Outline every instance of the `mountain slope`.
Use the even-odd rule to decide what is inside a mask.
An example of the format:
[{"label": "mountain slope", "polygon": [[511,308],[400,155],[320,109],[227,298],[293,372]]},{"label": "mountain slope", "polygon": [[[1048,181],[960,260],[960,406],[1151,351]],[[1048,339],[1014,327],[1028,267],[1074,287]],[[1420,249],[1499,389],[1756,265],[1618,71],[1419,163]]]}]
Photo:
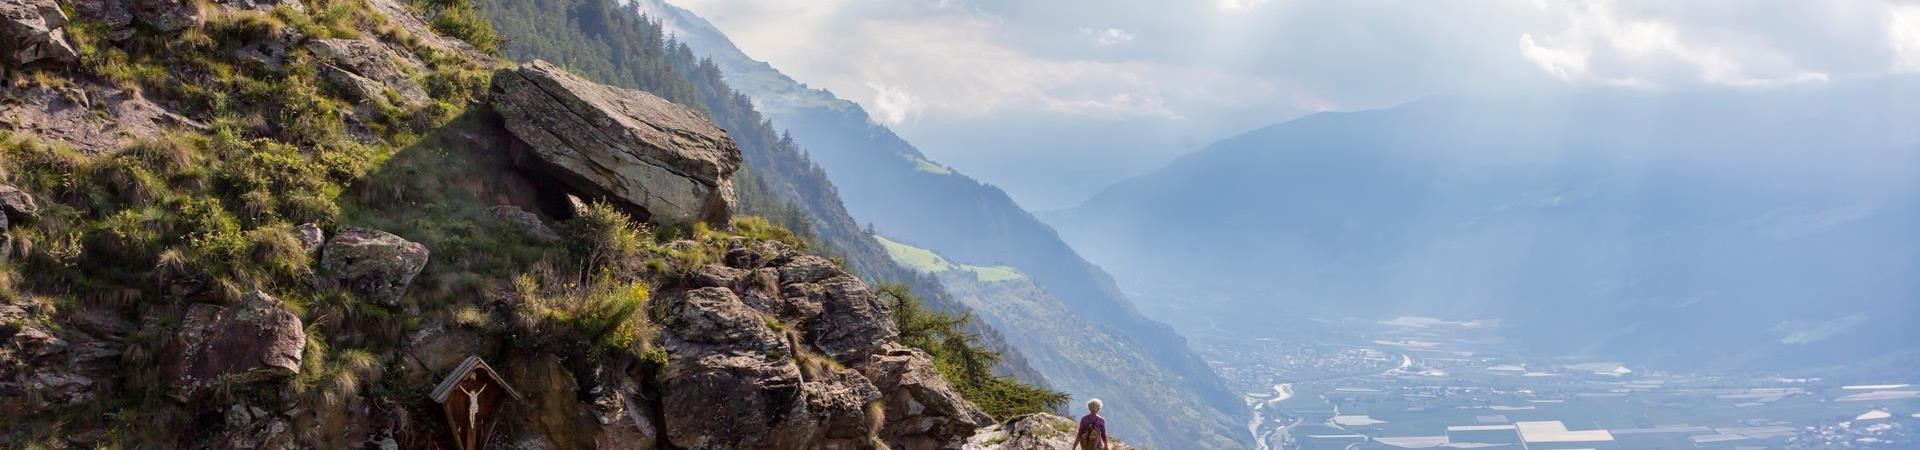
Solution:
[{"label": "mountain slope", "polygon": [[[696,57],[687,47],[673,43],[662,27],[608,1],[594,0],[540,2],[481,0],[482,8],[506,40],[502,50],[507,56],[522,59],[545,59],[615,85],[641,89],[672,100],[701,107],[740,145],[746,166],[738,182],[743,212],[770,218],[826,246],[822,249],[843,259],[852,271],[872,283],[905,283],[937,311],[964,312],[936,282],[893,264],[882,247],[864,232],[843,207],[838,190],[797,142],[781,134],[757,111],[749,98],[730,87],[714,64]],[[997,331],[984,327],[972,328],[1004,355],[1001,369],[1021,379],[1044,385],[1044,378],[1030,368],[1019,350],[1004,345]]]},{"label": "mountain slope", "polygon": [[[885,232],[965,263],[1010,266],[1031,277],[1038,286],[1087,322],[1106,329],[1171,376],[1159,387],[1202,401],[1202,421],[1173,428],[1174,436],[1147,436],[1141,441],[1163,447],[1180,447],[1195,442],[1238,441],[1241,433],[1228,419],[1245,406],[1169,327],[1140,315],[1103,270],[1085,261],[1047,226],[1016,205],[1004,192],[937,164],[883,126],[876,125],[858,105],[796,82],[765,63],[750,59],[715,28],[692,13],[655,0],[636,2],[641,10],[663,21],[679,40],[715,62],[729,83],[755,99],[755,105],[779,127],[786,129],[841,189],[842,199],[853,216]],[[1116,423],[1115,428],[1145,429],[1144,424]],[[1131,408],[1136,405],[1113,404],[1110,408]],[[1140,417],[1156,417],[1150,408]]]},{"label": "mountain slope", "polygon": [[[1205,406],[1181,391],[1165,389],[1154,383],[1140,383],[1129,380],[1165,380],[1177,378],[1115,336],[1112,331],[1080,318],[1025,274],[1006,266],[987,267],[953,263],[931,251],[881,238],[883,242],[897,260],[935,276],[959,300],[995,329],[1004,330],[1010,344],[1026,350],[1036,368],[1047,375],[1054,386],[1079,398],[1099,398],[1112,405],[1145,405],[1139,408],[1112,408],[1102,413],[1109,421],[1145,427],[1124,429],[1124,436],[1186,436],[1179,429],[1183,424],[1206,420]],[[1226,447],[1237,445],[1231,440],[1208,442],[1198,441],[1186,442],[1184,447]]]},{"label": "mountain slope", "polygon": [[[810,243],[764,218],[730,215],[742,150],[701,111],[634,90],[603,85],[542,61],[514,64],[495,55],[500,36],[468,1],[76,2],[0,1],[0,38],[33,46],[0,55],[8,81],[0,90],[0,362],[0,448],[923,448],[964,441],[995,421],[1060,409],[1060,396],[992,372],[994,356],[956,317],[921,308],[902,288],[869,286]],[[651,66],[687,100],[698,93],[668,62],[666,41],[641,39],[625,45],[656,47]],[[700,201],[660,194],[662,189],[700,190]]]},{"label": "mountain slope", "polygon": [[1502,318],[1514,337],[1546,351],[1627,357],[1666,364],[1721,367],[1829,363],[1902,355],[1916,336],[1884,317],[1913,317],[1915,286],[1904,274],[1920,266],[1920,243],[1910,231],[1920,224],[1919,108],[1901,100],[1920,92],[1914,79],[1884,79],[1803,88],[1674,94],[1599,89],[1530,99],[1439,98],[1385,110],[1318,114],[1221,141],[1150,174],[1111,187],[1076,209],[1047,214],[1064,235],[1157,303],[1151,310],[1229,318],[1300,310],[1375,316],[1415,314],[1449,318]]}]

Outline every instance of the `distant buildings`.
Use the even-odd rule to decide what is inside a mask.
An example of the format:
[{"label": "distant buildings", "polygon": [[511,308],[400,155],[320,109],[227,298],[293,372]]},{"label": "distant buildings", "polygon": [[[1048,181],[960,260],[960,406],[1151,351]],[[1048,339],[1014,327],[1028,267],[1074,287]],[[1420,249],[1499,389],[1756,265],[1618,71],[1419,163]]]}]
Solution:
[{"label": "distant buildings", "polygon": [[1591,448],[1598,442],[1612,442],[1614,438],[1609,430],[1568,430],[1561,421],[1522,421],[1514,424],[1527,449],[1533,450]]},{"label": "distant buildings", "polygon": [[1451,426],[1447,428],[1447,435],[1449,443],[1466,444],[1484,444],[1493,445],[1516,444],[1521,443],[1521,439],[1514,425],[1473,425],[1469,426]]}]

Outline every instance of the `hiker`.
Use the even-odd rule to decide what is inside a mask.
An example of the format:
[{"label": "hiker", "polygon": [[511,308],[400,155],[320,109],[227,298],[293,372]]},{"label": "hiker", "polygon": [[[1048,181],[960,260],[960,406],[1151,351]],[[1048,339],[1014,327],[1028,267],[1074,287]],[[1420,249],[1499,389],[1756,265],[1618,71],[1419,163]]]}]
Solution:
[{"label": "hiker", "polygon": [[1077,450],[1108,450],[1108,439],[1103,418],[1098,415],[1103,405],[1100,399],[1093,399],[1086,402],[1089,413],[1081,418],[1078,431],[1071,448]]}]

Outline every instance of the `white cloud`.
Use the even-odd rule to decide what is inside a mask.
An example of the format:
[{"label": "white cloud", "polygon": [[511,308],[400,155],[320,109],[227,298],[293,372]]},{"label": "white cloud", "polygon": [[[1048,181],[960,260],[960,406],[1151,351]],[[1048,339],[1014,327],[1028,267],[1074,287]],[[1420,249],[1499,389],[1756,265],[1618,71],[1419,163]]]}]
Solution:
[{"label": "white cloud", "polygon": [[[1269,79],[1219,69],[1149,61],[1111,61],[1037,54],[1008,41],[1006,22],[974,10],[926,3],[916,6],[897,3],[839,0],[813,6],[768,6],[752,0],[742,3],[691,3],[730,32],[729,36],[753,56],[765,58],[798,79],[833,91],[870,109],[876,121],[893,125],[930,119],[970,119],[1010,112],[1041,112],[1064,118],[1104,120],[1156,117],[1179,118],[1175,105],[1203,100],[1212,104],[1284,103],[1283,92]],[[1120,27],[1067,29],[1099,46],[1119,49],[1136,40],[1136,33]],[[763,7],[779,8],[780,15],[758,10]],[[1224,92],[1219,86],[1235,86],[1234,92]]]},{"label": "white cloud", "polygon": [[1573,81],[1576,75],[1584,75],[1587,71],[1587,63],[1589,56],[1589,52],[1577,49],[1565,48],[1551,48],[1539,45],[1530,33],[1522,33],[1520,41],[1520,45],[1523,56],[1547,72],[1564,81]]},{"label": "white cloud", "polygon": [[1089,28],[1079,28],[1081,34],[1088,36],[1101,45],[1115,45],[1125,43],[1131,41],[1135,38],[1134,34],[1124,30],[1115,28],[1109,28],[1102,30],[1097,30]]},{"label": "white cloud", "polygon": [[936,159],[1004,186],[1023,203],[1032,198],[1016,184],[1058,197],[1041,202],[1077,201],[1075,189],[1039,186],[1101,186],[1114,181],[1092,171],[1018,183],[994,177],[1038,173],[1026,169],[1092,155],[1118,162],[1113,167],[1147,168],[1216,139],[1314,111],[1386,107],[1434,95],[1497,95],[1545,91],[1566,85],[1624,85],[1677,90],[1727,86],[1761,86],[1882,76],[1894,70],[1920,72],[1920,5],[1911,0],[1743,1],[1713,0],[1046,0],[668,0],[710,19],[752,57],[767,61],[793,78],[864,105],[877,122],[891,123]]},{"label": "white cloud", "polygon": [[1920,6],[1904,6],[1893,9],[1889,17],[1890,28],[1888,35],[1894,54],[1893,70],[1899,72],[1920,72]]},{"label": "white cloud", "polygon": [[1799,68],[1790,57],[1766,46],[1766,40],[1743,35],[1735,30],[1708,30],[1714,33],[1682,28],[1675,23],[1658,18],[1629,17],[1618,13],[1612,1],[1597,0],[1585,2],[1534,3],[1550,12],[1557,11],[1563,15],[1566,26],[1554,33],[1521,33],[1519,41],[1521,56],[1548,74],[1569,82],[1641,86],[1694,83],[1729,86],[1759,86],[1829,80],[1829,75],[1821,71]]},{"label": "white cloud", "polygon": [[914,96],[901,89],[872,82],[866,84],[875,91],[871,107],[881,121],[889,125],[899,125],[917,113]]},{"label": "white cloud", "polygon": [[1269,0],[1219,0],[1215,3],[1220,10],[1231,11],[1241,11],[1246,10],[1267,2]]}]

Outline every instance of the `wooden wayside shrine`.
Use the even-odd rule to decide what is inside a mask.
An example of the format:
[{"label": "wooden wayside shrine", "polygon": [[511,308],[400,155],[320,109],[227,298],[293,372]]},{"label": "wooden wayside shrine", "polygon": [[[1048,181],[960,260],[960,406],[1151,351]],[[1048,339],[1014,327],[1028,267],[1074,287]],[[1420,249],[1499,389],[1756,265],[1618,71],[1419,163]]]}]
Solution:
[{"label": "wooden wayside shrine", "polygon": [[469,356],[435,388],[431,395],[432,400],[441,404],[458,450],[478,450],[486,447],[497,421],[496,415],[506,399],[521,400],[521,395],[506,383],[505,379],[477,356]]}]

